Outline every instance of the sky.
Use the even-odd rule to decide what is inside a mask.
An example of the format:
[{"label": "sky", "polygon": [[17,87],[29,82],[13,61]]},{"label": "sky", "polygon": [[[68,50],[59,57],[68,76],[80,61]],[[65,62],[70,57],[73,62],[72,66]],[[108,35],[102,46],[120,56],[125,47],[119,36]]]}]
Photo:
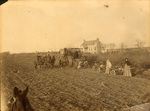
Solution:
[{"label": "sky", "polygon": [[[107,44],[110,43],[115,43],[116,47],[120,47],[121,42],[127,45],[125,46],[131,47],[135,46],[137,40],[145,41],[145,46],[150,46],[150,1],[148,0],[100,0],[74,0],[70,1],[64,0],[60,1],[54,0],[32,0],[24,1],[26,0],[17,1],[11,0],[1,6],[0,11],[1,32],[0,36],[2,44],[2,52],[8,51],[14,53],[26,52],[47,51],[57,51],[62,48],[67,47],[80,47],[84,39],[87,40],[94,40],[99,37],[100,42]],[[108,7],[105,6],[108,5]]]}]

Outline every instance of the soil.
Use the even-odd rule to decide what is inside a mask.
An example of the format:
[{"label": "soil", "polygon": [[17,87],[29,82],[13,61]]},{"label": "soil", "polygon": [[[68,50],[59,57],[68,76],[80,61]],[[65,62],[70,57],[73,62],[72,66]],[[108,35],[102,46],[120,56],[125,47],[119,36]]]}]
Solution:
[{"label": "soil", "polygon": [[[30,67],[24,67],[23,63],[20,64],[16,62],[8,62],[8,60],[4,60],[3,69],[1,72],[2,80],[2,93],[4,98],[3,102],[7,105],[7,103],[13,95],[13,90],[15,86],[23,90],[29,85],[29,91],[27,96],[33,108],[37,111],[95,111],[119,111],[124,108],[130,107],[136,105],[142,104],[148,102],[141,98],[150,92],[150,81],[148,78],[139,76],[129,77],[125,77],[122,75],[107,75],[94,70],[90,68],[85,69],[63,68],[44,69],[33,71]],[[149,73],[150,75],[150,72],[146,72]]]}]

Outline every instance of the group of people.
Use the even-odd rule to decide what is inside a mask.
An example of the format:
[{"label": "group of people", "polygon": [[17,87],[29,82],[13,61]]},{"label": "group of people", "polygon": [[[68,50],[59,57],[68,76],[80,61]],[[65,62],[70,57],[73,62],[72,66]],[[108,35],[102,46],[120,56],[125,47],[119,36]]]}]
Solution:
[{"label": "group of people", "polygon": [[50,54],[49,53],[45,54],[43,54],[37,53],[37,60],[38,62],[49,63],[53,66],[54,66],[55,62],[56,61],[55,56],[50,56]]},{"label": "group of people", "polygon": [[[92,66],[94,70],[98,70],[99,72],[103,72],[104,70],[105,74],[109,74],[116,75],[116,73],[119,74],[123,74],[125,76],[131,77],[132,76],[131,71],[131,65],[129,61],[128,62],[128,58],[126,58],[124,63],[124,67],[122,68],[118,68],[117,70],[112,68],[112,65],[109,59],[106,60],[106,65],[103,64],[103,62],[96,62],[96,60],[93,66]],[[76,66],[77,66],[77,69],[84,68],[88,68],[89,66],[87,61],[79,61]]]},{"label": "group of people", "polygon": [[[37,61],[39,61],[43,60],[44,63],[45,61],[49,63],[53,66],[54,66],[56,59],[55,61],[55,56],[52,56],[52,58],[48,52],[47,55],[42,55],[39,53],[37,53]],[[126,58],[124,63],[123,74],[125,76],[131,77],[132,76],[131,71],[131,65],[129,61],[128,62],[128,58]],[[115,76],[115,72],[116,71],[112,70],[112,65],[109,59],[106,60],[106,65],[105,74],[112,74],[112,72]],[[79,61],[77,67],[77,69],[80,69],[82,67],[87,68],[88,66],[88,62],[86,61],[82,62],[84,61]],[[94,67],[94,69],[98,69],[100,73],[104,68],[104,66],[102,62],[101,61],[99,67],[95,62]]]},{"label": "group of people", "polygon": [[[128,58],[126,58],[125,61],[124,66],[123,75],[126,76],[131,77],[132,76],[131,71],[131,64],[128,60]],[[110,74],[111,70],[110,72],[112,65],[111,63],[108,58],[106,61],[106,67],[105,74]]]},{"label": "group of people", "polygon": [[83,61],[79,61],[77,65],[76,64],[77,68],[77,69],[84,68],[88,68],[88,61],[84,61],[83,63]]}]

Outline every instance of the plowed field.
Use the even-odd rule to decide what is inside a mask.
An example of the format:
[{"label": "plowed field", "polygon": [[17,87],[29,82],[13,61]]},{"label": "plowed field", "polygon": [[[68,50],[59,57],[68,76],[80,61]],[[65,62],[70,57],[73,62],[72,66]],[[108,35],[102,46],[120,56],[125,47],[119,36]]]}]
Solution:
[{"label": "plowed field", "polygon": [[[5,58],[3,61],[3,71],[1,72],[2,76],[2,91],[4,99],[5,100],[1,101],[7,103],[13,94],[13,88],[16,86],[22,90],[29,86],[29,92],[27,96],[31,104],[36,111],[51,111],[49,110],[56,111],[84,111],[82,110],[89,111],[97,111],[95,110],[102,111],[109,111],[118,110],[118,111],[122,108],[130,107],[136,105],[144,103],[142,97],[146,94],[150,92],[150,80],[146,78],[138,77],[125,77],[121,75],[107,75],[103,73],[100,73],[91,69],[79,69],[79,70],[72,68],[64,68],[62,69],[58,68],[38,70],[37,71],[31,70],[30,63],[27,65],[22,65],[28,63],[28,60],[22,60],[21,59],[22,63],[15,61],[15,59],[9,61]],[[11,71],[16,69],[20,72]]]}]

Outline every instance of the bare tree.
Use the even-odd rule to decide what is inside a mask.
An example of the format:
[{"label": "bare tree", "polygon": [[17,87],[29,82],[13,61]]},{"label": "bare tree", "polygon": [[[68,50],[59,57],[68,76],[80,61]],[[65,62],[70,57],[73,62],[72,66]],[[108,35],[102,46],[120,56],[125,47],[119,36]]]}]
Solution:
[{"label": "bare tree", "polygon": [[105,51],[109,52],[113,52],[115,47],[117,46],[113,43],[108,43],[110,44],[102,44],[101,46],[103,51],[105,52]]},{"label": "bare tree", "polygon": [[140,40],[136,40],[136,44],[134,44],[138,47],[136,48],[142,49],[140,48],[144,47],[145,44],[146,43]]},{"label": "bare tree", "polygon": [[110,44],[110,49],[112,49],[112,50],[117,46],[113,43]]},{"label": "bare tree", "polygon": [[121,49],[122,53],[123,51],[126,47],[125,43],[123,41],[120,45]]},{"label": "bare tree", "polygon": [[112,53],[114,50],[114,48],[117,46],[113,43],[111,43],[110,42],[109,47]]},{"label": "bare tree", "polygon": [[101,44],[101,47],[104,52],[105,52],[107,47],[106,44]]}]

